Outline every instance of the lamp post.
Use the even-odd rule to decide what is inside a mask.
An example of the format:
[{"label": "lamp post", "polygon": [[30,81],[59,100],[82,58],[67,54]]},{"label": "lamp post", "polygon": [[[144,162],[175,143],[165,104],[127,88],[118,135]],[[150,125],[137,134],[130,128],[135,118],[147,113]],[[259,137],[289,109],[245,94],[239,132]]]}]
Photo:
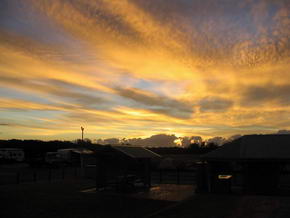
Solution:
[{"label": "lamp post", "polygon": [[[82,154],[80,159],[81,163],[80,162],[81,166],[81,177],[85,176],[84,175],[84,160]],[[84,143],[83,139],[84,127],[81,126],[82,136],[82,145],[84,144],[83,141]]]},{"label": "lamp post", "polygon": [[84,129],[85,128],[81,127],[82,135],[82,143],[83,141],[83,137]]}]

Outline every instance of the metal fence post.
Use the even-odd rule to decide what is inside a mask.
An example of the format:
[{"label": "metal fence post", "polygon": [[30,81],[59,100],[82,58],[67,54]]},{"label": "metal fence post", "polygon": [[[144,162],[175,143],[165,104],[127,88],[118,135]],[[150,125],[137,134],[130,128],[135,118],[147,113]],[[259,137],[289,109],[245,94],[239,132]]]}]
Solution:
[{"label": "metal fence post", "polygon": [[33,182],[36,182],[37,180],[37,175],[35,169],[33,172]]},{"label": "metal fence post", "polygon": [[177,183],[179,186],[180,182],[180,171],[181,170],[177,169]]},{"label": "metal fence post", "polygon": [[20,172],[17,172],[16,177],[16,183],[19,184],[20,184]]},{"label": "metal fence post", "polygon": [[65,173],[65,169],[66,168],[62,167],[62,179],[64,179]]},{"label": "metal fence post", "polygon": [[51,182],[52,176],[51,168],[49,168],[48,174],[48,178],[49,182]]}]

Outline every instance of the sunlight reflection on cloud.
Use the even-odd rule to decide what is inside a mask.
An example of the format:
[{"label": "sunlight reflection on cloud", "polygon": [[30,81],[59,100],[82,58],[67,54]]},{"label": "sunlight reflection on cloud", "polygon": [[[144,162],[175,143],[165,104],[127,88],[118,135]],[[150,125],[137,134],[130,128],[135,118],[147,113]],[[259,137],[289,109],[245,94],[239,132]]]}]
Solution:
[{"label": "sunlight reflection on cloud", "polygon": [[[105,134],[104,125],[112,135],[139,136],[147,136],[151,134],[159,134],[161,129],[165,131],[165,125],[178,135],[191,135],[192,131],[200,135],[212,136],[218,134],[225,136],[248,131],[238,126],[256,125],[255,131],[265,132],[281,128],[286,129],[290,127],[290,112],[288,95],[290,78],[289,65],[290,6],[287,0],[276,1],[260,0],[239,1],[213,0],[198,1],[174,0],[165,1],[161,0],[122,0],[118,1],[100,0],[67,1],[57,0],[28,0],[24,3],[19,0],[3,0],[0,4],[0,75],[1,79],[0,114],[7,115],[9,108],[19,109],[19,112],[10,112],[10,122],[15,122],[26,114],[21,111],[35,111],[42,114],[41,119],[45,119],[45,110],[56,114],[50,119],[58,124],[60,128],[51,130],[50,135],[61,133],[69,138],[74,137],[73,131],[84,122],[93,130],[90,134]],[[68,132],[64,131],[68,122],[73,126]],[[49,123],[42,134],[47,136],[48,128],[52,128]],[[30,121],[22,121],[28,123],[20,128],[28,128]],[[32,119],[31,124],[43,125]],[[41,135],[41,130],[37,130],[37,134]]]}]

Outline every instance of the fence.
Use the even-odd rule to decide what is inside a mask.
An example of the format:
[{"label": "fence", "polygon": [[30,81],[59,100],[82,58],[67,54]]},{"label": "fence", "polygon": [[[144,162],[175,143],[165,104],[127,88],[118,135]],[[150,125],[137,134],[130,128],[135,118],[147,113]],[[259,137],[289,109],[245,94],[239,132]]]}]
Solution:
[{"label": "fence", "polygon": [[81,169],[78,167],[65,167],[61,168],[39,168],[35,169],[33,168],[13,169],[9,169],[1,168],[0,171],[0,185],[13,184],[27,183],[44,181],[48,181],[68,179],[78,178],[81,177]]},{"label": "fence", "polygon": [[[37,182],[46,181],[50,182],[54,180],[72,179],[79,178],[83,176],[83,172],[87,172],[87,168],[82,171],[80,167],[64,167],[62,168],[34,168],[12,169],[8,169],[0,168],[0,185],[11,184],[15,184]],[[155,170],[151,171],[151,184],[180,184],[191,185],[196,183],[196,170],[170,170]],[[94,176],[90,177],[84,175],[87,178],[95,179],[94,177],[95,173],[95,169],[93,167],[91,174]]]},{"label": "fence", "polygon": [[182,170],[176,169],[178,170],[156,170],[151,172],[151,182],[154,184],[182,184],[186,185],[195,184],[196,182],[196,171],[194,170]]}]

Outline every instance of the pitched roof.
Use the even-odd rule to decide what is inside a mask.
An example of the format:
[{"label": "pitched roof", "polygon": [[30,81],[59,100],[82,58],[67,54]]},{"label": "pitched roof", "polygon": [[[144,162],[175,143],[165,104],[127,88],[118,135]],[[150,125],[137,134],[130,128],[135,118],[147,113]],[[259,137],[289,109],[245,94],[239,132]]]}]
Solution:
[{"label": "pitched roof", "polygon": [[204,159],[264,159],[290,159],[290,135],[246,135],[236,140],[231,143],[226,144],[223,146],[203,156]]},{"label": "pitched roof", "polygon": [[162,157],[158,154],[147,149],[142,147],[124,146],[110,146],[114,149],[132,158],[138,159],[139,158],[159,158]]}]

